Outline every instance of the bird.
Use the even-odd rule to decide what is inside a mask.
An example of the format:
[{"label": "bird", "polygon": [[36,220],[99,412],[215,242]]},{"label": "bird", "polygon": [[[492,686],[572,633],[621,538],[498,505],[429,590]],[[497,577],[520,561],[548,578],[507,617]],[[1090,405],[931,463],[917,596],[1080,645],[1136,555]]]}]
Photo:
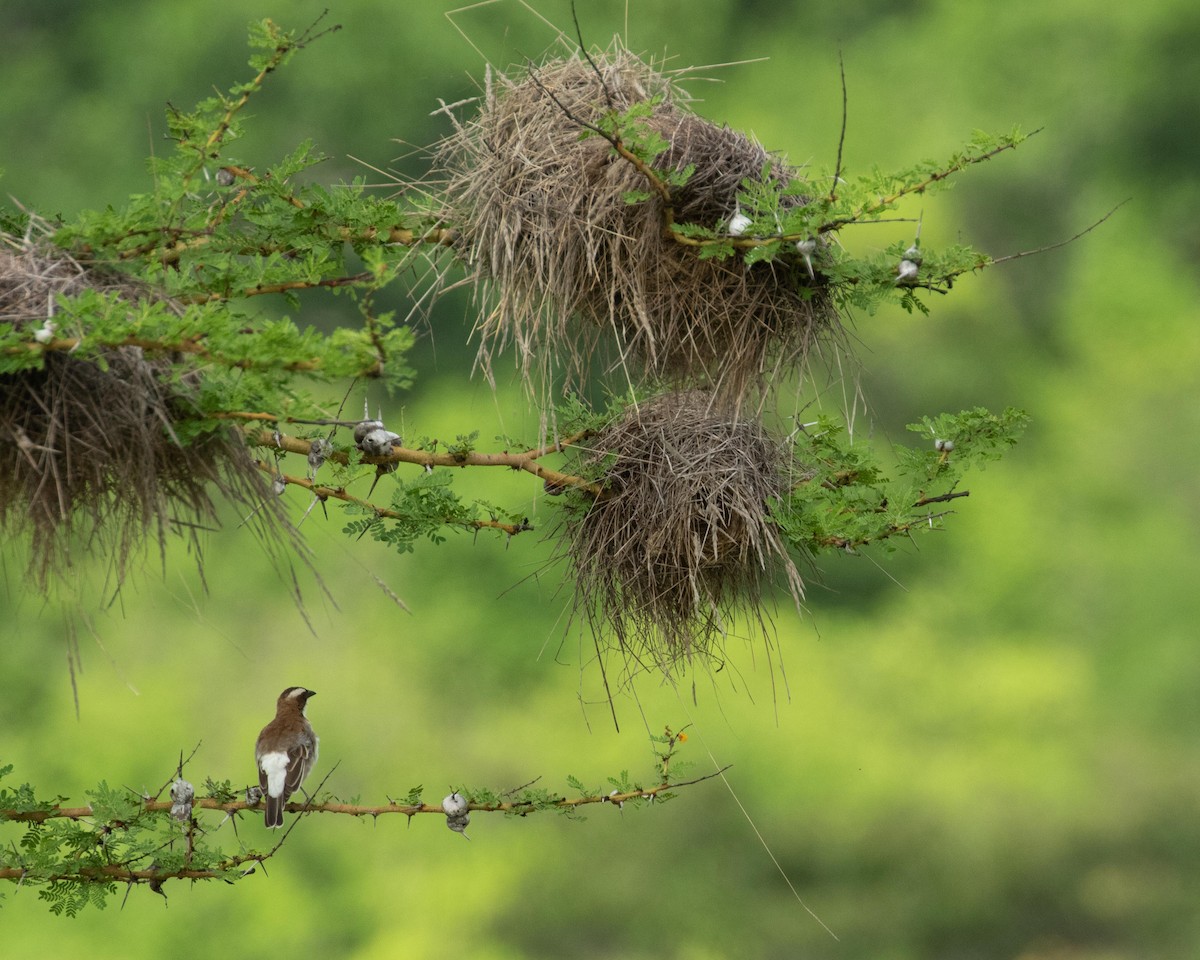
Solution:
[{"label": "bird", "polygon": [[275,718],[263,728],[256,741],[255,754],[260,786],[265,799],[265,824],[268,829],[282,826],[284,806],[309,774],[317,761],[319,740],[305,715],[306,702],[316,693],[302,686],[289,686],[278,696]]}]

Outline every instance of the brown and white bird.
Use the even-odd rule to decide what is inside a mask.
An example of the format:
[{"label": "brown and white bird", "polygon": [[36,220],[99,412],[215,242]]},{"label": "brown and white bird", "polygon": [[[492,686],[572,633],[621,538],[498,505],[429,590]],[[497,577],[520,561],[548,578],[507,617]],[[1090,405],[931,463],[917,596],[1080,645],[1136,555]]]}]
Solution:
[{"label": "brown and white bird", "polygon": [[319,741],[305,715],[306,703],[316,692],[301,686],[293,686],[284,690],[277,699],[275,718],[262,729],[256,742],[255,753],[260,785],[265,799],[265,823],[268,828],[282,827],[284,806],[309,774],[317,761]]}]

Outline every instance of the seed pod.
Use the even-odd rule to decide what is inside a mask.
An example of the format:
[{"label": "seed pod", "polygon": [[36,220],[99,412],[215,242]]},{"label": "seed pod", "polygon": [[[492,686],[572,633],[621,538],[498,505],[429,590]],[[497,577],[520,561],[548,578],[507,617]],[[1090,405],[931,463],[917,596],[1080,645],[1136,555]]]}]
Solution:
[{"label": "seed pod", "polygon": [[751,219],[738,210],[730,219],[728,225],[728,231],[730,235],[737,237],[742,236],[752,223]]},{"label": "seed pod", "polygon": [[53,340],[57,324],[51,319],[47,318],[44,322],[42,327],[34,332],[33,336],[36,342],[40,344],[45,344],[49,343]]},{"label": "seed pod", "polygon": [[332,448],[332,445],[323,438],[319,437],[312,440],[307,458],[311,478],[315,476],[316,473],[323,464]]},{"label": "seed pod", "polygon": [[169,816],[181,822],[187,822],[191,816],[194,793],[194,788],[191,783],[180,778],[173,783],[170,792],[172,803]]},{"label": "seed pod", "polygon": [[365,434],[358,443],[359,450],[368,455],[379,457],[386,456],[392,452],[393,447],[402,441],[399,435],[381,427],[372,430]]},{"label": "seed pod", "polygon": [[817,245],[816,240],[810,237],[796,242],[794,247],[804,260],[810,279],[815,281],[815,272],[812,263],[812,256],[816,249]]},{"label": "seed pod", "polygon": [[442,802],[442,808],[448,817],[460,817],[466,814],[469,808],[469,801],[458,792],[455,792],[445,797]]},{"label": "seed pod", "polygon": [[362,442],[367,435],[375,431],[384,429],[384,425],[381,420],[375,419],[364,419],[356,424],[353,434],[355,443],[361,448]]}]

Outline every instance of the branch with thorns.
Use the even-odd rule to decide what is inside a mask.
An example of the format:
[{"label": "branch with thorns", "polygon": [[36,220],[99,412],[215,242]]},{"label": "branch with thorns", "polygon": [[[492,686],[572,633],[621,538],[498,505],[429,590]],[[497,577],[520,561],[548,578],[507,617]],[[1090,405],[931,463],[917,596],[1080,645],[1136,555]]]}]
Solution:
[{"label": "branch with thorns", "polygon": [[[584,478],[545,467],[538,460],[546,455],[563,452],[591,435],[589,431],[583,431],[553,443],[518,453],[507,452],[485,453],[471,451],[442,453],[394,446],[391,453],[383,456],[363,456],[360,462],[377,465],[400,463],[409,463],[431,470],[436,467],[458,467],[481,466],[502,467],[530,473],[552,488],[559,489],[574,488],[598,498],[603,497],[605,492],[601,486]],[[249,433],[248,440],[253,444],[307,457],[313,446],[312,440],[288,436],[277,431],[262,430]],[[253,421],[303,423],[317,425],[350,425],[349,421],[311,420],[298,420],[260,413],[227,412],[209,415],[221,419],[243,419]],[[327,458],[341,464],[349,464],[349,458],[345,452],[333,451]],[[304,486],[312,486],[306,481],[285,478],[285,482],[294,482]]]},{"label": "branch with thorns", "polygon": [[[595,804],[609,803],[615,805],[639,799],[648,800],[672,790],[698,784],[717,777],[729,769],[728,765],[715,771],[684,781],[666,781],[650,787],[635,786],[628,790],[613,793],[553,798],[543,805],[530,800],[517,799],[508,801],[470,802],[468,809],[472,811],[526,815],[544,809],[568,809]],[[441,804],[388,802],[374,805],[352,804],[332,800],[324,802],[291,801],[283,808],[292,814],[327,813],[360,817],[402,814],[410,818],[422,814],[446,814]],[[28,811],[0,809],[0,821],[40,823],[55,819],[85,820],[95,816],[91,805],[75,807],[54,807],[49,809]],[[215,797],[197,797],[192,803],[194,809],[220,811],[228,815],[261,809],[261,801],[238,800],[230,801]],[[143,812],[149,813],[170,811],[171,800],[144,800]],[[668,754],[664,756],[663,768],[665,772]]]},{"label": "branch with thorns", "polygon": [[[385,507],[379,506],[365,499],[349,494],[344,487],[331,487],[319,484],[308,478],[288,475],[279,472],[276,465],[256,459],[255,465],[275,481],[300,487],[311,492],[318,502],[323,503],[330,498],[362,507],[372,512],[380,518],[395,519],[404,519],[405,515]],[[512,536],[535,529],[526,519],[518,523],[508,523],[495,519],[482,520],[476,519],[461,523],[476,530],[489,529],[496,529]],[[447,518],[442,522],[454,525],[460,524],[457,520]]]}]

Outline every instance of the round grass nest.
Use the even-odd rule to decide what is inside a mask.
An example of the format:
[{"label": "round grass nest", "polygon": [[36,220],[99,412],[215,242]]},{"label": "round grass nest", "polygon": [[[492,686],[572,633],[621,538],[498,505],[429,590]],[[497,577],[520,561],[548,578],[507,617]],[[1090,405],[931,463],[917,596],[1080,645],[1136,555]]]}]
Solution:
[{"label": "round grass nest", "polygon": [[[655,100],[644,122],[670,145],[653,163],[658,170],[695,169],[689,180],[671,193],[675,221],[725,230],[744,180],[790,182],[797,173],[750,138],[691,113],[686,95],[665,75],[617,44],[610,52],[554,60],[507,75],[490,74],[478,114],[442,142],[435,165],[448,206],[444,217],[460,227],[460,244],[488,309],[479,326],[481,360],[490,368],[495,352],[514,345],[526,379],[545,384],[560,370],[571,380],[583,380],[599,355],[606,371],[625,366],[624,379],[665,381],[671,387],[706,386],[738,401],[779,372],[794,370],[819,342],[840,336],[838,317],[820,275],[812,277],[799,257],[746,265],[739,257],[702,259],[696,250],[664,235],[664,200],[659,196],[629,204],[627,194],[651,189],[647,177],[600,135],[582,136],[608,113]],[[785,202],[804,204],[803,196],[787,196]]]},{"label": "round grass nest", "polygon": [[[268,488],[233,430],[210,432],[184,446],[172,429],[178,411],[187,410],[190,378],[173,378],[170,358],[150,358],[138,346],[115,346],[86,359],[71,354],[69,345],[87,332],[55,327],[56,297],[77,295],[91,288],[132,301],[155,295],[128,278],[91,271],[60,250],[27,238],[0,236],[0,326],[10,326],[21,342],[9,350],[42,350],[43,362],[39,368],[0,373],[0,441],[8,450],[0,460],[0,528],[6,540],[30,534],[29,575],[43,593],[73,564],[73,548],[110,559],[116,587],[123,583],[131,557],[150,539],[164,549],[168,532],[194,537],[201,526],[217,524],[217,506],[209,494],[213,490],[247,511],[271,500],[265,512],[273,522],[282,518]],[[260,521],[257,530],[279,532],[279,525]]]},{"label": "round grass nest", "polygon": [[617,645],[633,665],[669,672],[682,661],[717,653],[730,628],[734,609],[749,609],[761,622],[764,618],[763,594],[770,584],[782,580],[798,605],[803,597],[803,582],[767,509],[770,499],[787,493],[793,469],[786,446],[768,435],[758,422],[739,418],[709,390],[671,392],[634,406],[590,440],[576,468],[606,491],[601,496],[567,508],[563,520],[562,548],[574,572],[576,610],[589,620],[598,639],[602,623],[610,626]]}]

